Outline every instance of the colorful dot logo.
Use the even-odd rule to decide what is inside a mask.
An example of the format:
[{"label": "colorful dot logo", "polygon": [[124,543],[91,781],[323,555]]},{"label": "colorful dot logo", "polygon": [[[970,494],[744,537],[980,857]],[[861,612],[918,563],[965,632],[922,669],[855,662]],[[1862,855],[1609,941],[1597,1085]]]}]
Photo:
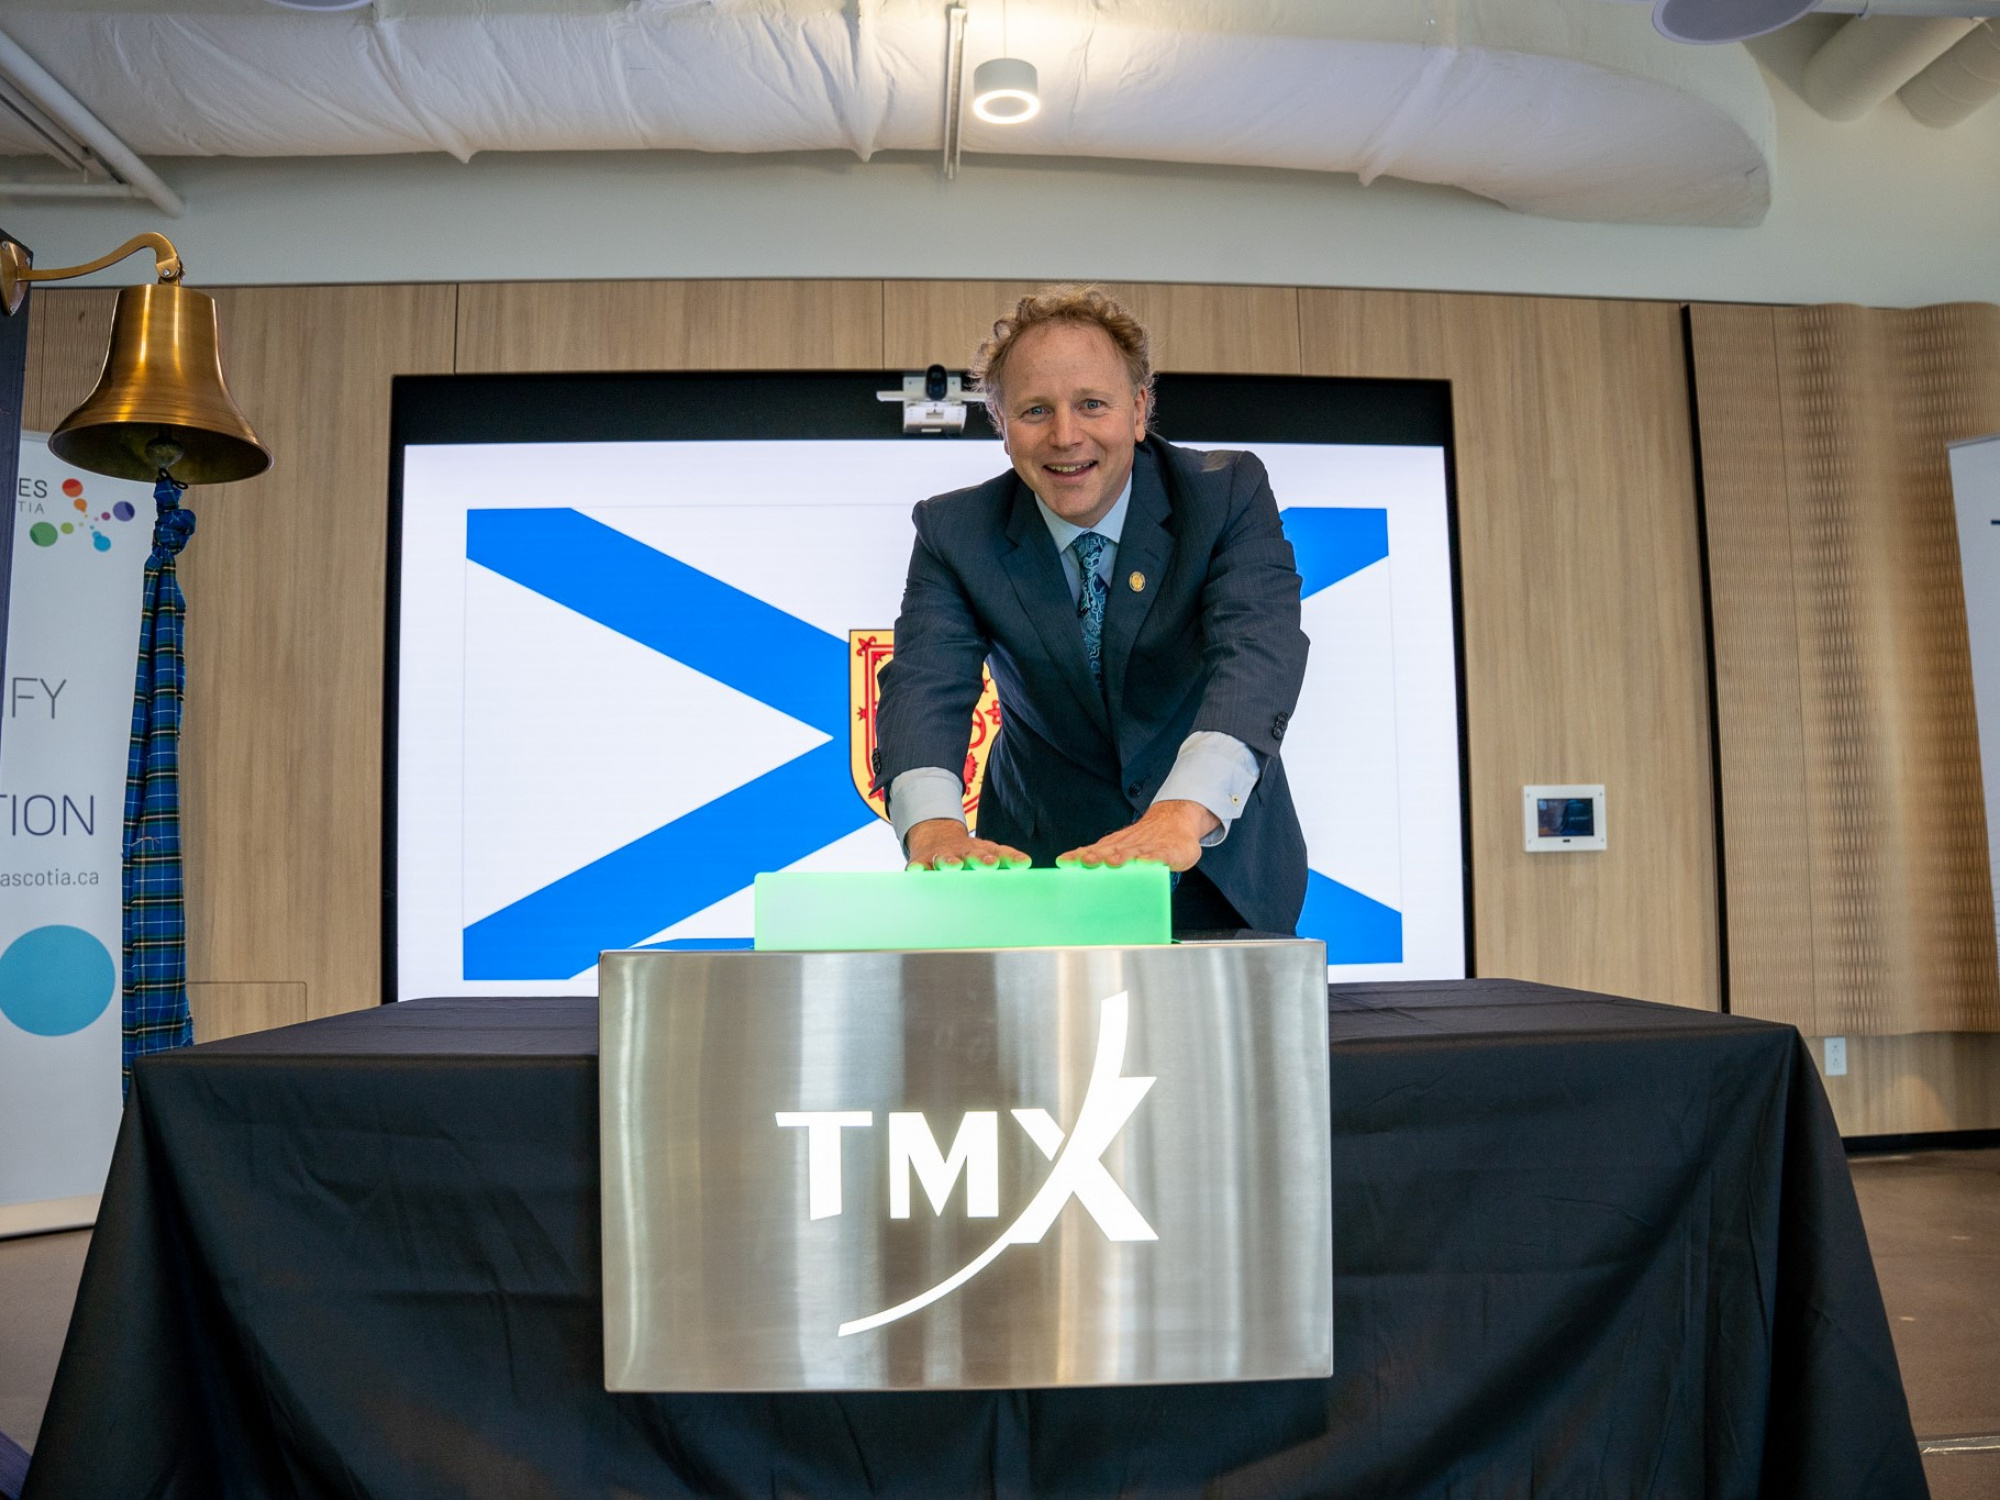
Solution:
[{"label": "colorful dot logo", "polygon": [[35,521],[28,529],[29,541],[39,547],[52,547],[64,536],[77,534],[80,526],[90,537],[94,551],[109,552],[112,546],[111,536],[99,528],[98,522],[130,522],[137,513],[132,503],[121,500],[92,516],[91,503],[85,495],[83,481],[72,476],[61,482],[60,490],[77,513],[77,520],[65,519],[59,522]]}]

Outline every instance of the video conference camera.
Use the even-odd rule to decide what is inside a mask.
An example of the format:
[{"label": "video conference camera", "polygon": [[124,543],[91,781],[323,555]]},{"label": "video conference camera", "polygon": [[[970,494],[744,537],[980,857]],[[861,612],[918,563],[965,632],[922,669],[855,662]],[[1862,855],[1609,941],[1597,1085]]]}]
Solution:
[{"label": "video conference camera", "polygon": [[878,401],[901,403],[903,410],[903,431],[905,435],[963,435],[969,403],[983,401],[983,395],[965,389],[963,378],[935,363],[920,373],[908,373],[903,376],[901,390],[877,392]]}]

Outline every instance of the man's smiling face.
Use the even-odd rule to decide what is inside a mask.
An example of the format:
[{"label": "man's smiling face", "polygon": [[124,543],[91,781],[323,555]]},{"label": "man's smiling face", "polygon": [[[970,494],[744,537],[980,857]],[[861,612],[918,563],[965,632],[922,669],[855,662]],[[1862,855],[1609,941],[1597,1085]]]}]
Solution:
[{"label": "man's smiling face", "polygon": [[1133,388],[1123,360],[1109,334],[1093,325],[1051,321],[1022,334],[1007,355],[994,415],[1001,419],[1003,441],[1015,470],[1050,510],[1076,526],[1090,527],[1111,511],[1132,469],[1135,444],[1145,437],[1146,401]]}]

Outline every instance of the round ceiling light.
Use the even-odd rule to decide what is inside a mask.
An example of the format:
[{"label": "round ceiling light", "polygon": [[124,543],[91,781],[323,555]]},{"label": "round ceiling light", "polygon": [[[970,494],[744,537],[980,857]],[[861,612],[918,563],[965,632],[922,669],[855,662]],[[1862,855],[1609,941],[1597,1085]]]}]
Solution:
[{"label": "round ceiling light", "polygon": [[298,11],[323,12],[334,12],[359,9],[371,4],[373,0],[266,0],[270,4],[282,8]]},{"label": "round ceiling light", "polygon": [[997,124],[1024,123],[1040,111],[1037,71],[1031,63],[1017,58],[1003,57],[986,61],[975,70],[972,105],[975,115],[982,120]]},{"label": "round ceiling light", "polygon": [[1817,0],[1656,0],[1653,19],[1656,29],[1664,36],[1682,43],[1708,44],[1742,41],[1782,28],[1812,11]]}]

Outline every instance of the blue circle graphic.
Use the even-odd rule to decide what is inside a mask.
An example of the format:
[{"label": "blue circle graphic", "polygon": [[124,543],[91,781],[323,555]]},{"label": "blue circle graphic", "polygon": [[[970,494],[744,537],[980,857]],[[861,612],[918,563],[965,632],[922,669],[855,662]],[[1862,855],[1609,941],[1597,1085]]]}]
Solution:
[{"label": "blue circle graphic", "polygon": [[76,1033],[94,1022],[105,1010],[116,988],[116,967],[106,947],[87,931],[68,925],[48,925],[25,932],[0,953],[0,1013],[22,1030],[34,1035],[51,1037]]}]

